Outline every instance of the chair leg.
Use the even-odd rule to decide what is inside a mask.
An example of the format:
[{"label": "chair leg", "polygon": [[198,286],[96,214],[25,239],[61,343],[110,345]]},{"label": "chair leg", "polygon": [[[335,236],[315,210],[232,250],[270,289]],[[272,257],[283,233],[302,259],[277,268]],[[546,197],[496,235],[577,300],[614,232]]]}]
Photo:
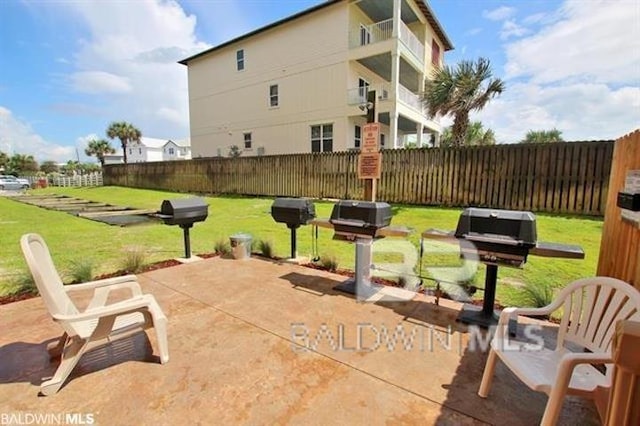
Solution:
[{"label": "chair leg", "polygon": [[485,398],[487,397],[491,387],[497,358],[497,356],[495,351],[492,347],[489,352],[482,379],[480,387],[478,391],[478,396]]},{"label": "chair leg", "polygon": [[163,317],[159,319],[154,320],[154,327],[156,331],[157,342],[160,355],[160,360],[162,364],[168,363],[169,357],[168,345],[167,336],[167,319]]},{"label": "chair leg", "polygon": [[49,380],[42,383],[40,390],[43,395],[47,396],[57,393],[64,383],[84,352],[88,343],[86,340],[73,339],[69,344],[65,346],[62,355],[60,364],[53,377]]},{"label": "chair leg", "polygon": [[65,346],[68,336],[68,335],[65,331],[59,339],[55,346],[48,348],[48,352],[51,360],[60,357]]},{"label": "chair leg", "polygon": [[563,406],[564,398],[567,392],[573,369],[561,364],[559,368],[556,380],[550,393],[540,425],[543,426],[554,426],[556,425]]}]

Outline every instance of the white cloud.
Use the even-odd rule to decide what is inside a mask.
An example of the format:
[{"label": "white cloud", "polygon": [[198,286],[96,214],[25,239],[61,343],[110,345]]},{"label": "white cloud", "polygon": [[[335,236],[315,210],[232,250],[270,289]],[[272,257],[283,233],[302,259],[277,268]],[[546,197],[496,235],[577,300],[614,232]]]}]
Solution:
[{"label": "white cloud", "polygon": [[80,92],[92,94],[107,93],[127,93],[132,91],[132,88],[127,79],[117,75],[101,71],[86,71],[72,74],[70,78],[74,89]]},{"label": "white cloud", "polygon": [[[115,2],[65,2],[61,4],[87,27],[88,33],[73,56],[73,64],[76,70],[70,77],[75,89],[100,96],[94,101],[101,106],[105,123],[124,120],[133,123],[145,134],[152,134],[164,138],[185,138],[189,133],[188,113],[187,68],[176,61],[207,48],[207,44],[197,41],[195,34],[196,16],[187,16],[179,4],[174,0],[156,1]],[[132,22],[142,23],[131,26]]]},{"label": "white cloud", "polygon": [[46,140],[36,133],[29,124],[14,116],[10,110],[4,107],[0,106],[0,150],[10,155],[17,154],[24,154],[33,155],[36,160],[40,162],[47,160],[51,160],[61,162],[73,157],[74,151],[73,147],[59,145]]},{"label": "white cloud", "polygon": [[533,83],[516,83],[508,87],[501,97],[494,99],[477,117],[488,127],[496,131],[498,141],[510,143],[520,141],[528,130],[546,130],[554,127],[562,131],[565,140],[581,140],[614,139],[627,133],[637,127],[640,122],[640,87],[625,87],[611,90],[607,85],[598,83],[580,83],[560,85],[540,85]]},{"label": "white cloud", "polygon": [[500,38],[505,40],[511,37],[521,37],[531,32],[525,27],[519,25],[513,20],[507,20],[503,22],[503,24],[500,33]]},{"label": "white cloud", "polygon": [[538,33],[512,43],[506,47],[507,63],[505,67],[507,78],[522,77],[530,77],[535,83],[548,83],[566,79],[615,83],[633,82],[637,85],[640,77],[640,9],[636,2],[591,0],[586,8],[584,1],[568,1],[560,11],[561,16],[559,20],[541,29]]},{"label": "white cloud", "polygon": [[495,21],[501,21],[509,18],[515,15],[517,9],[510,7],[502,6],[495,9],[489,11],[485,9],[482,13],[482,16],[487,19]]}]

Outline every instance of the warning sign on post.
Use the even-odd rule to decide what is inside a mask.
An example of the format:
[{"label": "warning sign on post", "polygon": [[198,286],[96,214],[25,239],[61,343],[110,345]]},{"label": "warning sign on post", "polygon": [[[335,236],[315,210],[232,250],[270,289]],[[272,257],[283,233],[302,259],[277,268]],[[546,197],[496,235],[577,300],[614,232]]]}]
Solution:
[{"label": "warning sign on post", "polygon": [[361,152],[378,152],[379,150],[380,123],[368,123],[363,126],[363,141],[362,145]]},{"label": "warning sign on post", "polygon": [[359,154],[358,167],[358,177],[361,179],[379,179],[381,175],[381,170],[382,154],[378,152],[373,152],[369,153],[363,152]]}]

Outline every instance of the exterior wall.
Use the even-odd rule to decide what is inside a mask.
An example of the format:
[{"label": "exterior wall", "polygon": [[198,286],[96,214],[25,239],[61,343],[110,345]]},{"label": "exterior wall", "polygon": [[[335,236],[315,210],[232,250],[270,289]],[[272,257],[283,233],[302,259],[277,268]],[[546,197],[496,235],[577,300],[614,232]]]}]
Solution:
[{"label": "exterior wall", "polygon": [[[189,85],[191,144],[194,157],[226,155],[233,144],[244,150],[244,132],[252,133],[252,148],[245,151],[242,155],[257,155],[258,149],[266,155],[295,152],[311,152],[310,126],[316,124],[334,123],[334,151],[347,149],[346,133],[347,97],[348,2],[340,2],[317,13],[313,13],[215,51],[189,62]],[[279,106],[269,107],[269,86],[276,83],[279,88]],[[239,48],[244,50],[245,70],[236,71],[236,52]]]},{"label": "exterior wall", "polygon": [[[181,146],[172,141],[169,141],[163,146],[162,151],[162,161],[182,160],[191,159],[191,151],[190,147]],[[173,150],[173,153],[170,151]]]}]

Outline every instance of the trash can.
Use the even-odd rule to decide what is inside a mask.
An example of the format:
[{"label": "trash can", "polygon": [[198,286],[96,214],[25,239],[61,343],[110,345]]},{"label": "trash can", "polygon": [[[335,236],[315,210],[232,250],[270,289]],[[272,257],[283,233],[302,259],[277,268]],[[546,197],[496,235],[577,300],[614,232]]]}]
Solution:
[{"label": "trash can", "polygon": [[243,260],[251,257],[252,236],[248,234],[236,234],[231,236],[230,237],[230,242],[232,254],[235,259]]}]

